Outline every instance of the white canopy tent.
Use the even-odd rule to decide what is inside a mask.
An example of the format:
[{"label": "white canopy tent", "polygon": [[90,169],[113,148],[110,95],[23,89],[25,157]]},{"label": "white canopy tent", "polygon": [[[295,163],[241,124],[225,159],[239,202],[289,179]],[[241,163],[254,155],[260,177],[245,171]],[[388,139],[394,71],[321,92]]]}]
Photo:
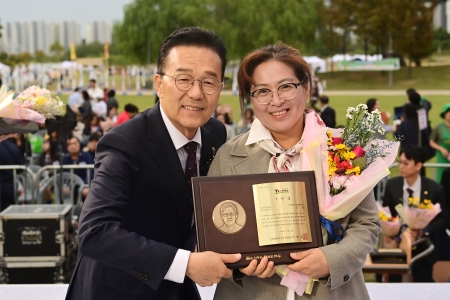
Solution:
[{"label": "white canopy tent", "polygon": [[311,67],[315,72],[316,73],[323,73],[327,71],[327,67],[326,62],[325,60],[320,58],[316,56],[312,56],[308,57],[306,56],[302,58],[306,59],[305,60]]},{"label": "white canopy tent", "polygon": [[11,72],[11,67],[9,67],[9,66],[2,63],[0,63],[0,73],[3,74],[10,74]]},{"label": "white canopy tent", "polygon": [[[357,54],[353,55],[345,54],[345,56],[342,54],[337,54],[332,57],[333,58],[328,58],[328,60],[329,62],[334,61],[332,62],[349,61],[357,60],[366,61],[366,56],[363,54]],[[367,55],[367,61],[378,61],[383,59],[383,56],[380,54],[376,54],[374,55]]]}]

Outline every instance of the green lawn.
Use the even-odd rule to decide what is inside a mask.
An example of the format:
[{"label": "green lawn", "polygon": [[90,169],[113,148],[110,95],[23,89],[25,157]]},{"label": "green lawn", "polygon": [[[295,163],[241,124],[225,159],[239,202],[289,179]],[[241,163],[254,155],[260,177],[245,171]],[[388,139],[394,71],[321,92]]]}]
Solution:
[{"label": "green lawn", "polygon": [[[326,90],[382,90],[390,89],[389,84],[388,71],[362,71],[358,72],[354,71],[340,71],[332,73],[330,72],[321,74],[317,74],[321,80],[326,79]],[[420,67],[412,68],[412,79],[408,79],[408,67],[403,67],[397,71],[393,71],[393,85],[392,89],[397,90],[404,90],[413,87],[419,90],[450,89],[450,66],[436,66],[434,67]]]}]

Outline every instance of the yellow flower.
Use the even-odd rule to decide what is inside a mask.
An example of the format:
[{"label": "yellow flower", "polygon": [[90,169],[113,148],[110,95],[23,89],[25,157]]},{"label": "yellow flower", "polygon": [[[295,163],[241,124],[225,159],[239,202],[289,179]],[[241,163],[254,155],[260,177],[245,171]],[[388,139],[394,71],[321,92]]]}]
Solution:
[{"label": "yellow flower", "polygon": [[416,197],[414,197],[413,201],[413,205],[416,206],[418,206],[420,202],[420,198]]},{"label": "yellow flower", "polygon": [[331,130],[327,130],[327,135],[330,140],[332,137],[332,135]]},{"label": "yellow flower", "polygon": [[345,173],[347,175],[351,175],[353,173],[357,176],[359,176],[361,171],[359,166],[357,166],[351,169],[346,170]]},{"label": "yellow flower", "polygon": [[348,148],[344,145],[346,144],[337,144],[336,146],[335,144],[336,149],[340,150]]},{"label": "yellow flower", "polygon": [[347,152],[342,152],[341,154],[341,158],[345,160],[351,160],[355,158],[356,156],[356,154],[352,151],[345,151]]},{"label": "yellow flower", "polygon": [[423,203],[427,205],[428,204],[432,201],[429,199],[424,199]]}]

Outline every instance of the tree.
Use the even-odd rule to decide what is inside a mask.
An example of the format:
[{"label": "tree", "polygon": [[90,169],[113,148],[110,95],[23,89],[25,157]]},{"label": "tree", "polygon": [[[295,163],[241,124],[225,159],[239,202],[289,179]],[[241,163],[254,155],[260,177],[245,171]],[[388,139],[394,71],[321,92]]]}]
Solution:
[{"label": "tree", "polygon": [[316,29],[317,14],[315,10],[315,0],[232,0],[228,1],[212,0],[193,0],[189,1],[169,0],[136,0],[125,7],[123,22],[114,24],[113,35],[113,40],[124,54],[136,62],[143,64],[147,62],[148,42],[150,42],[151,61],[156,61],[156,54],[165,38],[177,28],[188,26],[198,26],[202,28],[214,30],[218,35],[222,37],[228,49],[228,59],[238,59],[255,48],[274,43],[281,40],[298,48],[303,48],[314,43],[314,36]]},{"label": "tree", "polygon": [[36,50],[34,57],[36,62],[44,62],[46,57],[45,53],[41,50]]},{"label": "tree", "polygon": [[434,37],[433,24],[433,16],[434,10],[439,2],[439,0],[428,1],[424,0],[418,0],[414,1],[406,0],[397,0],[393,2],[391,9],[397,12],[396,17],[391,19],[390,27],[393,33],[393,40],[394,50],[399,53],[408,56],[409,60],[409,70],[408,77],[412,79],[412,61],[419,67],[422,59],[430,55],[433,51],[433,41]]},{"label": "tree", "polygon": [[59,61],[62,60],[64,54],[64,50],[63,46],[58,42],[60,41],[56,41],[55,43],[50,46],[50,52],[53,53],[54,58]]},{"label": "tree", "polygon": [[0,38],[2,38],[2,33],[3,27],[0,22]]}]

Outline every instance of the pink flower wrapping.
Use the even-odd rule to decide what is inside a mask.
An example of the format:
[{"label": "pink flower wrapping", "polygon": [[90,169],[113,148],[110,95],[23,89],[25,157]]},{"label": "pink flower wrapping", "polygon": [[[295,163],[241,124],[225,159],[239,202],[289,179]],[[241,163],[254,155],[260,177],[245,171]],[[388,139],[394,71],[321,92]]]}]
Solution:
[{"label": "pink flower wrapping", "polygon": [[[381,224],[382,233],[387,236],[392,237],[398,234],[399,231],[401,226],[401,222],[400,218],[396,218],[396,220],[392,221],[388,221],[380,220]],[[389,207],[382,207],[380,203],[378,201],[377,204],[378,209],[390,217],[391,217],[391,213]]]},{"label": "pink flower wrapping", "polygon": [[[358,206],[361,202],[373,189],[380,180],[390,174],[389,167],[394,161],[398,152],[399,142],[392,143],[384,140],[374,140],[373,143],[386,146],[389,152],[384,158],[379,157],[373,162],[358,176],[353,176],[349,177],[349,181],[346,185],[346,189],[339,194],[332,196],[330,194],[330,190],[328,170],[328,160],[327,129],[322,122],[317,122],[318,117],[315,113],[311,112],[306,115],[305,122],[305,129],[303,133],[303,143],[304,147],[300,154],[300,164],[296,169],[302,171],[313,170],[315,173],[318,201],[320,214],[331,221],[335,221],[345,217]],[[283,279],[281,284],[287,286],[282,283],[288,283],[297,282],[296,293],[302,296],[306,288],[307,284],[303,285],[298,273],[294,272],[289,272]],[[331,129],[333,137],[338,137],[332,141],[338,143],[343,131],[342,129]],[[358,150],[360,154],[369,149]],[[287,287],[293,288],[294,283]],[[367,148],[372,147],[369,143]]]},{"label": "pink flower wrapping", "polygon": [[406,225],[410,228],[417,230],[425,229],[428,225],[441,211],[440,204],[434,204],[432,209],[423,209],[415,207],[409,207],[406,200],[403,205],[396,206],[397,211]]}]

